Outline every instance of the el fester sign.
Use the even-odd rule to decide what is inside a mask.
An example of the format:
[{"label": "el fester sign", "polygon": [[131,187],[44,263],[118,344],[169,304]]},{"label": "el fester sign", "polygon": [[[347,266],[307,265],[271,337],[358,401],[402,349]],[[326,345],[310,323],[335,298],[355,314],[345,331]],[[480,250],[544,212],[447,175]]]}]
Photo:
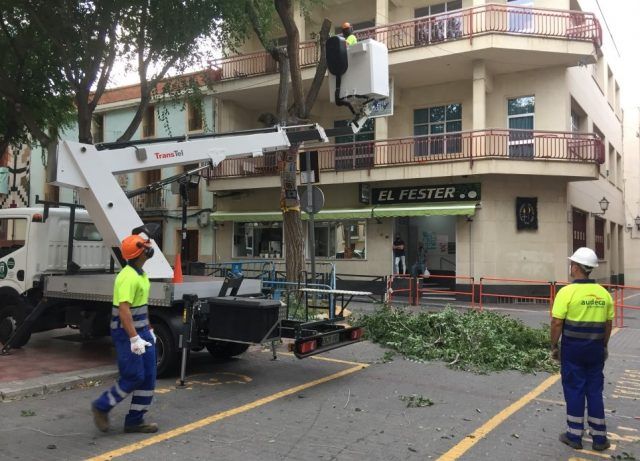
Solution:
[{"label": "el fester sign", "polygon": [[378,204],[413,203],[431,203],[455,201],[478,201],[481,197],[481,183],[473,183],[471,184],[457,184],[403,187],[381,188],[372,188],[372,204]]}]

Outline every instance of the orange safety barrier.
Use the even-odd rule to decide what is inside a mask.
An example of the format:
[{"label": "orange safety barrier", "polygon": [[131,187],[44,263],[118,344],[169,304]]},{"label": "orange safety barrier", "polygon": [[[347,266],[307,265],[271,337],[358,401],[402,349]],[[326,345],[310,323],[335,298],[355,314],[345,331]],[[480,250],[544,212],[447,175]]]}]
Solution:
[{"label": "orange safety barrier", "polygon": [[[549,305],[549,310],[551,311],[555,294],[554,282],[538,280],[521,279],[511,278],[487,277],[480,277],[479,296],[479,305],[481,312],[484,307],[484,298],[487,297],[513,299],[539,301],[547,301]],[[528,285],[548,285],[549,289],[549,296],[537,296],[526,294],[492,293],[487,291],[487,287],[491,287],[493,285],[485,285],[485,281],[496,282],[505,282],[508,284],[514,283]]]},{"label": "orange safety barrier", "polygon": [[[413,288],[412,277],[408,274],[391,274],[387,280],[387,300],[390,304],[393,299],[393,295],[399,293],[408,293],[408,299],[411,300],[413,299]],[[396,280],[407,280],[408,284],[408,288],[394,288],[392,283]]]},{"label": "orange safety barrier", "polygon": [[614,319],[614,326],[621,328],[625,327],[625,323],[624,319],[625,313],[625,309],[634,310],[640,310],[640,305],[634,305],[627,302],[627,300],[640,297],[640,286],[616,285],[615,288],[615,297],[614,295],[615,311],[616,315]]},{"label": "orange safety barrier", "polygon": [[[427,277],[416,277],[416,304],[420,305],[422,295],[426,293],[434,294],[459,295],[468,296],[471,300],[471,308],[476,308],[475,297],[475,289],[474,277],[468,276],[446,275],[436,275],[432,274]],[[419,281],[421,278],[431,280],[431,279],[448,281],[446,280],[453,280],[455,284],[456,280],[460,280],[468,282],[470,287],[469,291],[451,290],[446,290],[439,288],[428,287],[420,288]]]}]

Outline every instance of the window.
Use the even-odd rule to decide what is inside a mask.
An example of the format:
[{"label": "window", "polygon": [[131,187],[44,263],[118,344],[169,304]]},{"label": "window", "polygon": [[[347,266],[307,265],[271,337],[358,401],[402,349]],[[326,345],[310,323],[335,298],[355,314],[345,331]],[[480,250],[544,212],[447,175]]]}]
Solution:
[{"label": "window", "polygon": [[[374,155],[375,147],[373,142],[367,143],[364,141],[374,141],[375,137],[375,119],[371,118],[364,125],[359,133],[352,135],[335,136],[335,144],[344,144],[344,146],[336,146],[335,157],[335,170],[347,170],[372,168],[374,163]],[[334,122],[334,128],[347,126],[350,120],[339,120]]]},{"label": "window", "polygon": [[[315,256],[323,258],[348,259],[365,259],[366,255],[366,221],[348,220],[350,221],[322,222],[315,222],[314,228],[315,244]],[[311,253],[308,248],[307,254]]]},{"label": "window", "polygon": [[0,221],[0,258],[9,255],[22,248],[25,244],[27,227],[27,219],[23,218],[2,218]]},{"label": "window", "polygon": [[623,176],[622,157],[619,153],[616,152],[616,169],[617,175],[616,180],[617,178],[616,185],[620,187],[622,186],[622,185],[624,174]]},{"label": "window", "polygon": [[[533,30],[534,17],[532,10],[525,8],[510,8],[508,14],[508,31],[517,33],[524,32],[529,32]],[[533,0],[508,0],[508,6],[517,6],[524,7],[533,5]]]},{"label": "window", "polygon": [[595,219],[595,252],[599,260],[603,260],[605,257],[605,220],[597,217]]},{"label": "window", "polygon": [[[415,141],[414,155],[430,155],[448,153],[456,153],[461,152],[461,136],[457,134],[452,136],[450,133],[459,133],[462,129],[462,104],[455,103],[446,105],[414,110],[414,136],[419,136]],[[431,135],[427,137],[420,137],[426,135]]]},{"label": "window", "polygon": [[92,135],[94,144],[96,144],[104,142],[104,114],[95,114],[94,112],[92,123]]},{"label": "window", "polygon": [[201,131],[203,128],[203,118],[202,107],[196,103],[188,102],[187,106],[188,116],[188,131]]},{"label": "window", "polygon": [[508,99],[508,115],[509,141],[509,155],[513,157],[533,157],[534,153],[533,135],[535,100],[534,96],[525,96],[511,99]]},{"label": "window", "polygon": [[149,105],[146,109],[143,116],[142,125],[142,138],[155,137],[155,105]]},{"label": "window", "polygon": [[578,248],[586,246],[586,230],[587,214],[583,211],[573,208],[572,211],[573,233],[573,251],[576,251]]},{"label": "window", "polygon": [[414,9],[414,18],[428,17],[438,15],[425,21],[417,21],[415,28],[415,37],[416,45],[424,45],[430,43],[443,41],[447,39],[456,38],[462,36],[462,20],[460,16],[455,16],[443,15],[443,13],[462,9],[462,0],[455,0]]},{"label": "window", "polygon": [[616,180],[615,161],[615,150],[613,146],[609,143],[608,156],[607,171],[607,175],[610,181],[615,184]]},{"label": "window", "polygon": [[76,222],[74,228],[74,240],[79,241],[88,241],[95,242],[103,240],[100,234],[95,225],[92,223]]},{"label": "window", "polygon": [[280,258],[283,254],[283,230],[281,222],[234,222],[233,253],[233,257],[249,257]]},{"label": "window", "polygon": [[[200,193],[199,182],[197,183],[189,181],[187,185],[188,203],[188,207],[199,207],[199,197]],[[184,172],[198,168],[200,164],[190,164],[183,167]],[[189,176],[198,179],[198,177],[194,175]]]}]

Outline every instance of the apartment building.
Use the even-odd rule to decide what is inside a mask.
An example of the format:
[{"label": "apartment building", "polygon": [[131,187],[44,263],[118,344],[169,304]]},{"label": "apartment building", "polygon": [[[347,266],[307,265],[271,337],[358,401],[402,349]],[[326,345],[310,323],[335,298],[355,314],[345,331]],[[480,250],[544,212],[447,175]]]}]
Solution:
[{"label": "apartment building", "polygon": [[[609,59],[608,38],[602,31],[593,2],[570,0],[521,0],[490,2],[482,0],[425,1],[409,0],[329,0],[306,16],[298,14],[296,18],[303,40],[300,47],[304,83],[310,83],[319,54],[313,37],[325,16],[338,26],[344,21],[353,23],[360,41],[371,37],[388,45],[392,96],[385,109],[357,135],[336,137],[330,145],[304,146],[318,153],[319,183],[325,197],[325,208],[315,216],[315,257],[336,263],[338,273],[384,275],[393,272],[392,242],[397,234],[407,243],[407,268],[413,265],[419,241],[425,245],[430,270],[472,277],[495,276],[541,280],[567,280],[567,258],[577,246],[593,247],[602,261],[593,275],[604,281],[624,279],[624,228],[622,114],[615,60]],[[212,212],[218,260],[283,258],[283,234],[279,203],[279,174],[276,156],[227,160],[209,173],[208,189],[216,195],[216,211]],[[274,110],[278,84],[277,65],[252,39],[239,55],[219,60],[215,66],[218,82],[215,89],[217,127],[222,131],[259,127],[258,115]],[[347,110],[330,105],[326,86],[310,117],[326,127],[341,126],[350,116]]]},{"label": "apartment building", "polygon": [[[137,131],[131,140],[141,140],[206,133],[215,131],[214,101],[212,95],[204,96],[201,105],[179,100],[166,102],[156,101],[149,106]],[[175,182],[174,187],[167,185],[155,192],[142,194],[129,199],[145,223],[157,223],[162,228],[157,242],[171,262],[181,249],[181,200]],[[136,111],[140,95],[138,84],[106,90],[95,111],[92,128],[94,143],[114,142],[124,133]],[[209,220],[209,214],[213,209],[213,195],[207,191],[205,180],[197,182],[193,181],[188,190],[187,227],[187,241],[184,264],[197,261],[211,262],[213,257],[213,230]],[[34,205],[36,196],[50,200],[58,200],[68,203],[78,202],[72,190],[46,186],[46,156],[40,162],[41,150],[36,148],[30,175],[30,203]],[[130,191],[159,180],[183,173],[199,165],[187,165],[163,169],[118,175],[117,179],[125,191]],[[63,139],[78,141],[77,133],[72,129],[63,134]],[[201,176],[193,176],[197,181]]]}]

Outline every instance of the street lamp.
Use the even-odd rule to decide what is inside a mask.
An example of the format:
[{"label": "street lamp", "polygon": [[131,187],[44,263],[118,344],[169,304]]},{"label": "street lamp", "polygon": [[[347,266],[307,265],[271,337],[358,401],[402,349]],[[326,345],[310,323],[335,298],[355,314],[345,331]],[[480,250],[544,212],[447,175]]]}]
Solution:
[{"label": "street lamp", "polygon": [[606,212],[608,210],[609,204],[610,202],[605,198],[607,197],[604,197],[598,202],[602,212],[598,213],[592,212],[591,215],[594,216],[603,216]]}]

